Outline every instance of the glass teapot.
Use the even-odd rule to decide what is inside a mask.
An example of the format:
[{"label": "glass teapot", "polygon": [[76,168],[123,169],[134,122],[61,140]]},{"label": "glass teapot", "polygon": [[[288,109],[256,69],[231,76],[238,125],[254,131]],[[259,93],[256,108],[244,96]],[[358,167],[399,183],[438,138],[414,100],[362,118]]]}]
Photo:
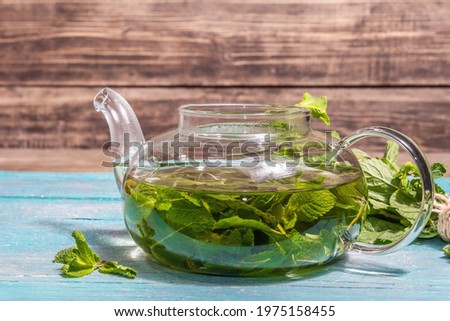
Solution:
[{"label": "glass teapot", "polygon": [[[184,105],[179,108],[179,125],[177,129],[160,135],[146,142],[136,116],[127,101],[112,89],[104,88],[94,98],[95,109],[103,113],[108,123],[111,137],[110,151],[115,155],[114,172],[119,189],[122,194],[125,225],[134,241],[158,263],[175,269],[200,273],[224,275],[261,276],[300,273],[304,268],[326,264],[350,249],[366,253],[389,253],[409,244],[418,236],[428,219],[432,208],[433,186],[429,166],[423,154],[411,139],[392,129],[381,127],[370,127],[359,130],[338,142],[329,135],[312,130],[310,123],[310,111],[306,108],[259,104],[220,104]],[[384,245],[364,244],[356,241],[365,217],[368,202],[366,180],[357,159],[348,147],[364,137],[376,136],[394,140],[411,155],[419,170],[422,181],[422,202],[415,223],[398,241]]]}]

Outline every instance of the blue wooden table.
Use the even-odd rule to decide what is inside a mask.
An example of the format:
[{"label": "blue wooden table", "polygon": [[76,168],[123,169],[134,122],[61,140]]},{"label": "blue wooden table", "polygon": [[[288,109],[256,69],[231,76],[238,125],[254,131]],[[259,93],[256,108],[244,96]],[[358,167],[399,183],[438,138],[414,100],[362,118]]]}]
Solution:
[{"label": "blue wooden table", "polygon": [[[351,253],[336,262],[295,280],[284,278],[242,278],[199,275],[173,271],[155,264],[135,245],[127,233],[121,215],[121,205],[112,174],[0,172],[0,300],[450,300],[450,259],[445,258],[441,250],[445,243],[439,240],[419,240],[399,252],[383,256],[367,256]],[[74,245],[70,233],[75,229],[83,231],[90,245],[104,259],[117,260],[136,269],[139,273],[136,279],[131,280],[120,277],[95,273],[83,278],[72,279],[61,276],[60,265],[51,263],[57,250]],[[450,178],[439,181],[450,192]]]}]

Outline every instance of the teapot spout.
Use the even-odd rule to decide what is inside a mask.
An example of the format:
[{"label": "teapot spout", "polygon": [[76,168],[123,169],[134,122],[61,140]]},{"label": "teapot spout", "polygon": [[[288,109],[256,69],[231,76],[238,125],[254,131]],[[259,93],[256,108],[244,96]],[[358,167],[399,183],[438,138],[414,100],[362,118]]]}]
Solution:
[{"label": "teapot spout", "polygon": [[[127,101],[121,95],[109,88],[104,88],[96,95],[93,101],[93,104],[97,112],[102,112],[108,124],[110,132],[110,138],[111,144],[109,150],[114,158],[114,173],[116,177],[116,181],[120,191],[122,188],[122,182],[129,160],[136,151],[136,147],[145,144],[145,140],[138,120],[133,110]],[[135,150],[129,150],[134,146]]]}]

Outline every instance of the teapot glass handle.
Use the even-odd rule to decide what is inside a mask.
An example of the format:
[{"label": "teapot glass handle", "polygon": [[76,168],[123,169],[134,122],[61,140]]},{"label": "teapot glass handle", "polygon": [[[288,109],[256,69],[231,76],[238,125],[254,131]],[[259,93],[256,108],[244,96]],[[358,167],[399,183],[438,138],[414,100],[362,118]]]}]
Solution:
[{"label": "teapot glass handle", "polygon": [[405,135],[395,130],[384,127],[367,127],[359,130],[348,136],[339,142],[333,149],[331,160],[340,154],[342,150],[350,146],[361,139],[369,137],[380,137],[393,140],[409,153],[413,160],[419,171],[422,182],[422,200],[420,209],[416,220],[408,232],[405,232],[403,236],[398,240],[389,244],[383,245],[379,245],[367,244],[359,242],[352,242],[352,249],[358,251],[365,253],[390,253],[410,244],[417,238],[426,224],[430,216],[433,207],[434,193],[434,185],[429,165],[424,155],[414,141]]}]

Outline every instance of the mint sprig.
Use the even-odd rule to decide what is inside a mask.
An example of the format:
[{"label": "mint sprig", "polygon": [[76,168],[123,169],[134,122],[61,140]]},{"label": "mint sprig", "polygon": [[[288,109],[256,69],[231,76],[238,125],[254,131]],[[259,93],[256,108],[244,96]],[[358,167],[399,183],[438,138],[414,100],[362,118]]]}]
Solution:
[{"label": "mint sprig", "polygon": [[[361,232],[357,241],[368,243],[384,244],[396,241],[414,222],[418,213],[422,195],[422,187],[417,167],[412,162],[407,162],[401,165],[397,165],[399,148],[397,143],[388,140],[383,157],[371,157],[358,149],[352,149],[359,161],[365,176],[368,188],[369,211]],[[419,237],[424,238],[432,238],[438,235],[437,223],[438,219],[437,213],[433,213]],[[446,166],[440,163],[434,163],[431,167],[434,180],[445,175]],[[435,187],[438,192],[443,190],[435,182]]]},{"label": "mint sprig", "polygon": [[101,261],[99,255],[92,251],[87,242],[82,232],[78,231],[73,231],[72,236],[75,240],[76,246],[61,250],[54,257],[53,263],[59,263],[64,264],[61,269],[66,276],[71,277],[82,277],[90,274],[98,269],[100,273],[121,275],[130,278],[135,278],[138,272],[131,268],[120,265],[115,261]]}]

